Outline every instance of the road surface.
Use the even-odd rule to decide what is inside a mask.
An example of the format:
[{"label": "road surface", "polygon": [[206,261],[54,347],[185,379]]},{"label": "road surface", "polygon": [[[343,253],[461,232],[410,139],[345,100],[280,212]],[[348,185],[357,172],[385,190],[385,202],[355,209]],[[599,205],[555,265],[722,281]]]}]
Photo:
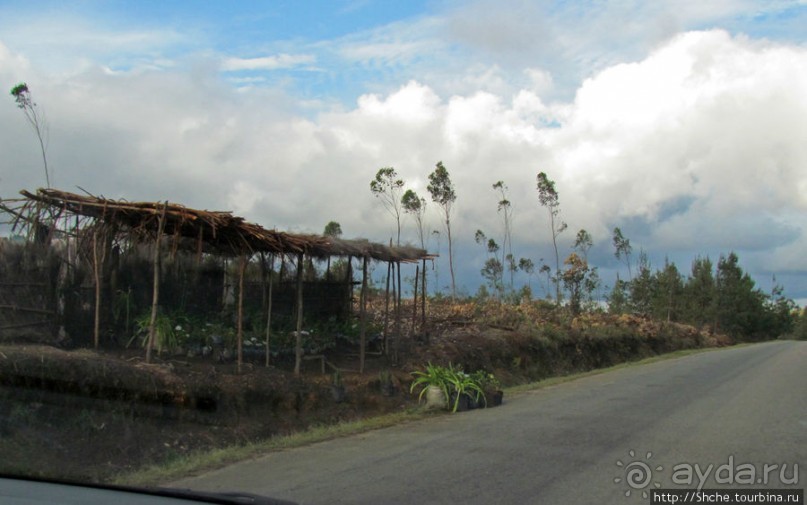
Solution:
[{"label": "road surface", "polygon": [[537,503],[545,504],[608,503],[618,504],[649,503],[642,495],[655,487],[697,488],[701,476],[713,465],[704,487],[716,487],[713,477],[720,465],[723,488],[805,488],[807,467],[807,342],[778,341],[702,353],[608,372],[509,397],[502,407],[443,416],[267,455],[172,484],[172,486],[214,491],[238,490],[292,500],[302,504]]}]

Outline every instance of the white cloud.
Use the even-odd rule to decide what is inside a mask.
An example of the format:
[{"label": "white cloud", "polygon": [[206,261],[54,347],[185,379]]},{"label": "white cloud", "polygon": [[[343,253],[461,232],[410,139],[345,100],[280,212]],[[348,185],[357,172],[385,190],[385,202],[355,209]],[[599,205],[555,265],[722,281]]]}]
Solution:
[{"label": "white cloud", "polygon": [[[363,94],[351,108],[300,112],[293,104],[296,98],[272,89],[256,87],[235,91],[221,77],[219,69],[242,70],[312,63],[297,55],[231,60],[220,68],[203,64],[186,73],[181,66],[111,74],[93,65],[65,80],[40,75],[17,53],[0,44],[0,81],[14,83],[23,74],[37,76],[34,91],[52,123],[50,156],[59,186],[69,190],[79,184],[91,192],[130,199],[164,199],[210,209],[233,210],[267,226],[319,232],[330,219],[339,221],[347,235],[386,241],[394,226],[369,192],[369,181],[380,166],[392,166],[425,197],[426,176],[441,159],[453,177],[458,195],[453,233],[469,258],[459,262],[475,278],[480,265],[471,263],[473,232],[479,228],[496,237],[501,227],[491,184],[501,179],[511,188],[517,256],[548,257],[546,217],[537,200],[535,175],[544,170],[557,181],[563,219],[569,223],[568,243],[577,229],[588,228],[602,248],[602,262],[612,261],[609,232],[621,225],[636,246],[655,254],[685,250],[693,255],[737,248],[758,256],[759,268],[775,269],[776,264],[807,270],[797,253],[804,240],[801,223],[807,208],[807,144],[803,137],[807,122],[807,48],[762,42],[716,30],[678,35],[637,61],[611,65],[587,79],[567,103],[545,98],[558,85],[553,74],[533,62],[512,73],[504,67],[477,65],[457,77],[457,88],[450,91],[422,80],[405,80],[391,91]],[[9,103],[0,109],[0,194],[7,196],[41,184],[36,147],[20,113]],[[405,44],[391,57],[409,59],[406,37],[386,41]],[[430,205],[429,228],[441,229],[434,206]],[[404,236],[414,242],[414,232],[407,223]],[[475,82],[469,75],[490,77]]]},{"label": "white cloud", "polygon": [[286,69],[315,63],[316,59],[315,56],[308,54],[300,54],[296,55],[286,54],[278,54],[278,55],[250,58],[239,58],[233,57],[227,58],[222,61],[222,71],[269,70]]}]

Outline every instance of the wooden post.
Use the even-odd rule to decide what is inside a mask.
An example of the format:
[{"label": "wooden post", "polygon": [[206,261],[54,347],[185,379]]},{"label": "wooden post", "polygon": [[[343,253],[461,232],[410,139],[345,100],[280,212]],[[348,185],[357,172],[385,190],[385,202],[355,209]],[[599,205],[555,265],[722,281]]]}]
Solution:
[{"label": "wooden post", "polygon": [[402,290],[401,279],[401,266],[400,262],[397,262],[397,280],[398,288],[397,295],[396,318],[396,332],[393,355],[393,362],[397,365],[399,358],[400,343],[402,330],[401,313]]},{"label": "wooden post", "polygon": [[416,265],[416,271],[414,288],[413,293],[413,307],[412,316],[411,335],[414,336],[416,332],[417,311],[418,305],[418,292],[419,270],[419,265]]},{"label": "wooden post", "polygon": [[422,278],[421,287],[422,291],[421,302],[421,333],[425,332],[426,318],[426,298],[427,294],[426,285],[426,260],[425,257],[422,261],[422,273],[421,271]]},{"label": "wooden post", "polygon": [[98,244],[98,236],[100,232],[100,223],[97,221],[93,234],[93,268],[95,288],[95,303],[94,326],[94,347],[97,351],[99,347],[100,337],[100,321],[101,299],[102,273],[101,263],[103,262],[105,254],[101,254],[99,259]]},{"label": "wooden post", "polygon": [[271,325],[273,294],[273,278],[272,274],[274,267],[275,256],[272,253],[271,257],[268,275],[269,279],[267,307],[266,330],[266,347],[265,366],[269,367],[270,361],[270,347]]},{"label": "wooden post", "polygon": [[366,311],[367,289],[368,259],[366,255],[363,259],[362,274],[362,287],[360,297],[360,373],[363,374],[365,365],[366,339]]},{"label": "wooden post", "polygon": [[348,295],[347,300],[347,304],[346,309],[344,313],[346,318],[352,317],[352,270],[350,269],[350,265],[352,262],[352,256],[348,256],[347,260],[347,264],[348,268],[346,268],[345,277],[344,281],[347,288],[346,293]]},{"label": "wooden post", "polygon": [[[395,269],[396,269],[396,264],[390,260],[392,286],[391,287],[392,305],[393,305],[392,309],[395,313],[397,304],[397,289]],[[390,350],[390,354],[393,355],[393,362],[394,360],[394,349],[395,344],[394,342],[397,337],[395,332],[394,317],[393,320],[393,326],[390,337],[388,339],[388,344],[391,348]]]},{"label": "wooden post", "polygon": [[352,256],[348,256],[348,261],[347,276],[350,290],[351,312],[352,310],[352,304],[354,291],[353,286],[353,281]]},{"label": "wooden post", "polygon": [[244,280],[248,259],[248,255],[243,255],[240,260],[239,273],[239,290],[237,312],[237,373],[241,374],[243,359],[243,311],[244,289]]},{"label": "wooden post", "polygon": [[166,201],[159,219],[158,230],[156,236],[155,248],[153,262],[153,295],[149,329],[149,333],[146,354],[146,362],[150,364],[152,351],[154,344],[156,329],[156,321],[158,308],[159,298],[160,266],[161,240],[163,233],[168,202]]},{"label": "wooden post", "polygon": [[386,282],[385,305],[384,317],[383,336],[383,347],[385,355],[389,355],[388,320],[389,310],[390,288],[390,280],[391,274],[392,264],[393,263],[389,262]]},{"label": "wooden post", "polygon": [[296,332],[295,355],[295,360],[294,375],[299,377],[302,358],[302,337],[303,301],[302,291],[303,283],[303,264],[304,254],[299,252],[297,264],[297,291],[296,295],[297,301],[297,315]]}]

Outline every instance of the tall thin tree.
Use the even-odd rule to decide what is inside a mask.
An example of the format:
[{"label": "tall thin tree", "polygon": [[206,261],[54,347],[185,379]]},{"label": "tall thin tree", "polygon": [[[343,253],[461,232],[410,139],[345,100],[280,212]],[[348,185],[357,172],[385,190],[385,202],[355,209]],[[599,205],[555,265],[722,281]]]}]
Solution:
[{"label": "tall thin tree", "polygon": [[432,200],[442,208],[445,220],[449,251],[449,267],[451,279],[452,297],[456,299],[456,288],[455,275],[453,261],[453,247],[451,231],[451,214],[453,206],[456,200],[456,193],[448,172],[441,161],[436,164],[435,170],[428,176],[429,182],[427,189],[431,196]]},{"label": "tall thin tree", "polygon": [[424,231],[424,218],[426,207],[426,200],[423,198],[418,196],[416,192],[410,189],[408,189],[403,195],[401,201],[403,208],[405,212],[412,215],[415,219],[419,239],[422,249],[426,249]]},{"label": "tall thin tree", "polygon": [[501,180],[494,183],[491,187],[499,193],[498,212],[502,215],[504,231],[503,241],[501,249],[502,257],[501,262],[503,266],[506,266],[510,274],[510,290],[512,291],[514,287],[514,275],[519,265],[515,261],[512,248],[512,205],[509,199],[507,198],[509,189],[505,183]]},{"label": "tall thin tree", "polygon": [[384,167],[379,169],[374,178],[370,183],[370,188],[373,195],[380,199],[383,205],[392,216],[396,219],[397,233],[396,245],[400,245],[401,223],[400,224],[401,210],[401,194],[404,184],[403,180],[399,178],[396,170],[392,167]]},{"label": "tall thin tree", "polygon": [[557,238],[567,227],[566,222],[560,221],[556,226],[556,221],[559,215],[559,195],[555,188],[555,182],[548,178],[545,172],[540,172],[537,177],[537,189],[539,193],[539,198],[540,204],[548,210],[550,221],[551,233],[556,263],[556,268],[554,277],[554,281],[556,289],[556,301],[558,305],[561,303],[561,291],[560,287],[561,275],[560,261],[557,244]]},{"label": "tall thin tree", "polygon": [[615,256],[618,260],[623,258],[628,268],[629,276],[629,281],[632,281],[632,273],[630,256],[632,252],[632,247],[629,239],[625,238],[620,228],[616,226],[613,231],[613,244],[615,248]]},{"label": "tall thin tree", "polygon": [[11,89],[10,94],[14,97],[18,107],[24,112],[25,116],[36,135],[39,142],[45,173],[47,188],[51,186],[46,152],[47,150],[48,124],[43,112],[36,102],[34,102],[29,88],[26,83],[19,83]]}]

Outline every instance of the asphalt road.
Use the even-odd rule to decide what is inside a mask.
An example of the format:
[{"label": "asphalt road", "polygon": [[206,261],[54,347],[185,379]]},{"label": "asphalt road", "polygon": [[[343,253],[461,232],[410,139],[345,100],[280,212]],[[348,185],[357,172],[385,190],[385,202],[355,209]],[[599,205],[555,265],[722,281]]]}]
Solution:
[{"label": "asphalt road", "polygon": [[536,503],[547,504],[649,504],[641,495],[654,487],[696,488],[702,475],[713,465],[704,487],[715,487],[714,474],[723,465],[721,488],[805,488],[807,466],[807,342],[779,341],[702,353],[609,372],[505,398],[503,407],[438,417],[350,437],[274,453],[175,483],[171,486],[214,491],[237,490],[297,501],[302,504]]}]

